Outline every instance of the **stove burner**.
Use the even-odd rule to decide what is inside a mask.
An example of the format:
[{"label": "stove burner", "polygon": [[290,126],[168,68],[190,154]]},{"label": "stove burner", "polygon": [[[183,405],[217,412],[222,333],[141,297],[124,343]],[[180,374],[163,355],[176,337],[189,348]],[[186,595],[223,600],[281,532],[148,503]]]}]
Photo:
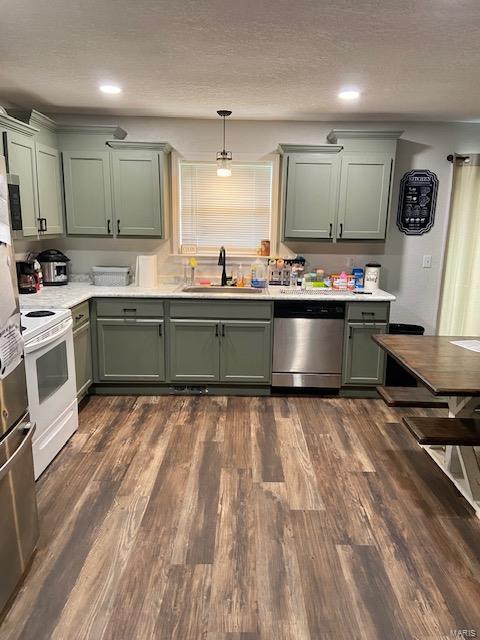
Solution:
[{"label": "stove burner", "polygon": [[37,318],[41,317],[45,317],[54,315],[56,314],[52,311],[46,310],[40,310],[36,311],[32,311],[26,314],[25,313],[26,317]]}]

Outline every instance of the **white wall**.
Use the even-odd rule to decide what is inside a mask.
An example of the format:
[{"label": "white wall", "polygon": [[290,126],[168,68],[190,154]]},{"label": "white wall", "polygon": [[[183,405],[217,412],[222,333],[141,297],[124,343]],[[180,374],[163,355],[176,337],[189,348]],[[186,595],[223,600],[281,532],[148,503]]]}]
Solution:
[{"label": "white wall", "polygon": [[[361,266],[370,259],[375,258],[383,265],[381,286],[399,297],[392,308],[392,321],[424,324],[428,333],[434,333],[441,281],[443,248],[447,229],[452,168],[446,157],[449,153],[480,152],[480,124],[456,123],[396,122],[331,123],[319,122],[257,121],[231,121],[227,124],[227,146],[236,154],[244,153],[261,156],[275,151],[280,142],[289,143],[322,144],[326,142],[326,135],[334,127],[373,129],[404,129],[405,133],[399,142],[393,194],[393,202],[386,243],[347,243],[340,245],[317,243],[297,243],[287,245],[290,250],[306,255],[312,264],[333,271],[349,264],[348,258],[354,255],[354,264]],[[219,121],[165,118],[127,117],[110,118],[87,116],[55,116],[56,121],[118,124],[128,132],[127,140],[167,141],[184,156],[206,152],[211,153],[212,158],[219,147],[221,131]],[[180,273],[178,263],[169,257],[170,245],[169,241],[149,240],[67,238],[50,244],[64,250],[72,258],[72,272],[85,273],[94,264],[134,265],[137,253],[158,253],[160,257],[160,269],[162,273]],[[404,172],[413,168],[432,170],[440,179],[435,224],[430,232],[420,237],[406,236],[400,233],[396,226],[399,181]],[[422,269],[422,259],[425,254],[432,254],[432,269]]]}]

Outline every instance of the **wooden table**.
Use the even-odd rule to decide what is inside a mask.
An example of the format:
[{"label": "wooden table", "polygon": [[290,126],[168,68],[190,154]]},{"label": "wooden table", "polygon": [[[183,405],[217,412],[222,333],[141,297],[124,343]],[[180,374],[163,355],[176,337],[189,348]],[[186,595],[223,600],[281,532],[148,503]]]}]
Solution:
[{"label": "wooden table", "polygon": [[[374,335],[373,340],[409,372],[413,375],[435,395],[448,396],[449,417],[471,417],[476,408],[480,406],[480,354],[450,343],[459,340],[475,340],[479,337],[384,335]],[[480,467],[473,447],[459,446],[447,446],[444,455],[439,453],[438,448],[424,447],[425,449],[450,478],[480,516]]]}]

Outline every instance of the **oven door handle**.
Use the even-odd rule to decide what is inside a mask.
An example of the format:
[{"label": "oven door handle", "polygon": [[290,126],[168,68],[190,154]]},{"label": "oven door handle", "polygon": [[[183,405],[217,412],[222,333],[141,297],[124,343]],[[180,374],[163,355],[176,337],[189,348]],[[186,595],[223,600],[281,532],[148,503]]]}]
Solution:
[{"label": "oven door handle", "polygon": [[17,428],[16,430],[23,430],[24,438],[18,447],[5,464],[0,467],[0,481],[5,477],[27,446],[31,440],[33,436],[35,429],[35,424],[28,422],[22,422]]},{"label": "oven door handle", "polygon": [[68,318],[64,323],[61,330],[53,334],[42,340],[38,341],[33,340],[33,341],[25,343],[24,348],[25,353],[30,353],[34,352],[55,341],[59,338],[63,337],[71,330],[73,323],[72,318]]}]

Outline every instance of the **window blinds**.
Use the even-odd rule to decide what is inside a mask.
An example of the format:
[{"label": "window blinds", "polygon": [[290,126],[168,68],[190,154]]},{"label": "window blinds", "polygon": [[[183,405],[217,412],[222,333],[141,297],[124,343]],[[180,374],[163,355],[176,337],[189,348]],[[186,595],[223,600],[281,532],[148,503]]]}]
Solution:
[{"label": "window blinds", "polygon": [[270,239],[272,204],[272,178],[273,168],[271,162],[249,162],[233,164],[231,177],[218,177],[216,173],[216,164],[207,162],[180,161],[180,225],[180,251],[186,250],[187,246],[196,246],[198,253],[216,253],[222,244],[229,251],[235,253],[255,253],[262,239]]}]

